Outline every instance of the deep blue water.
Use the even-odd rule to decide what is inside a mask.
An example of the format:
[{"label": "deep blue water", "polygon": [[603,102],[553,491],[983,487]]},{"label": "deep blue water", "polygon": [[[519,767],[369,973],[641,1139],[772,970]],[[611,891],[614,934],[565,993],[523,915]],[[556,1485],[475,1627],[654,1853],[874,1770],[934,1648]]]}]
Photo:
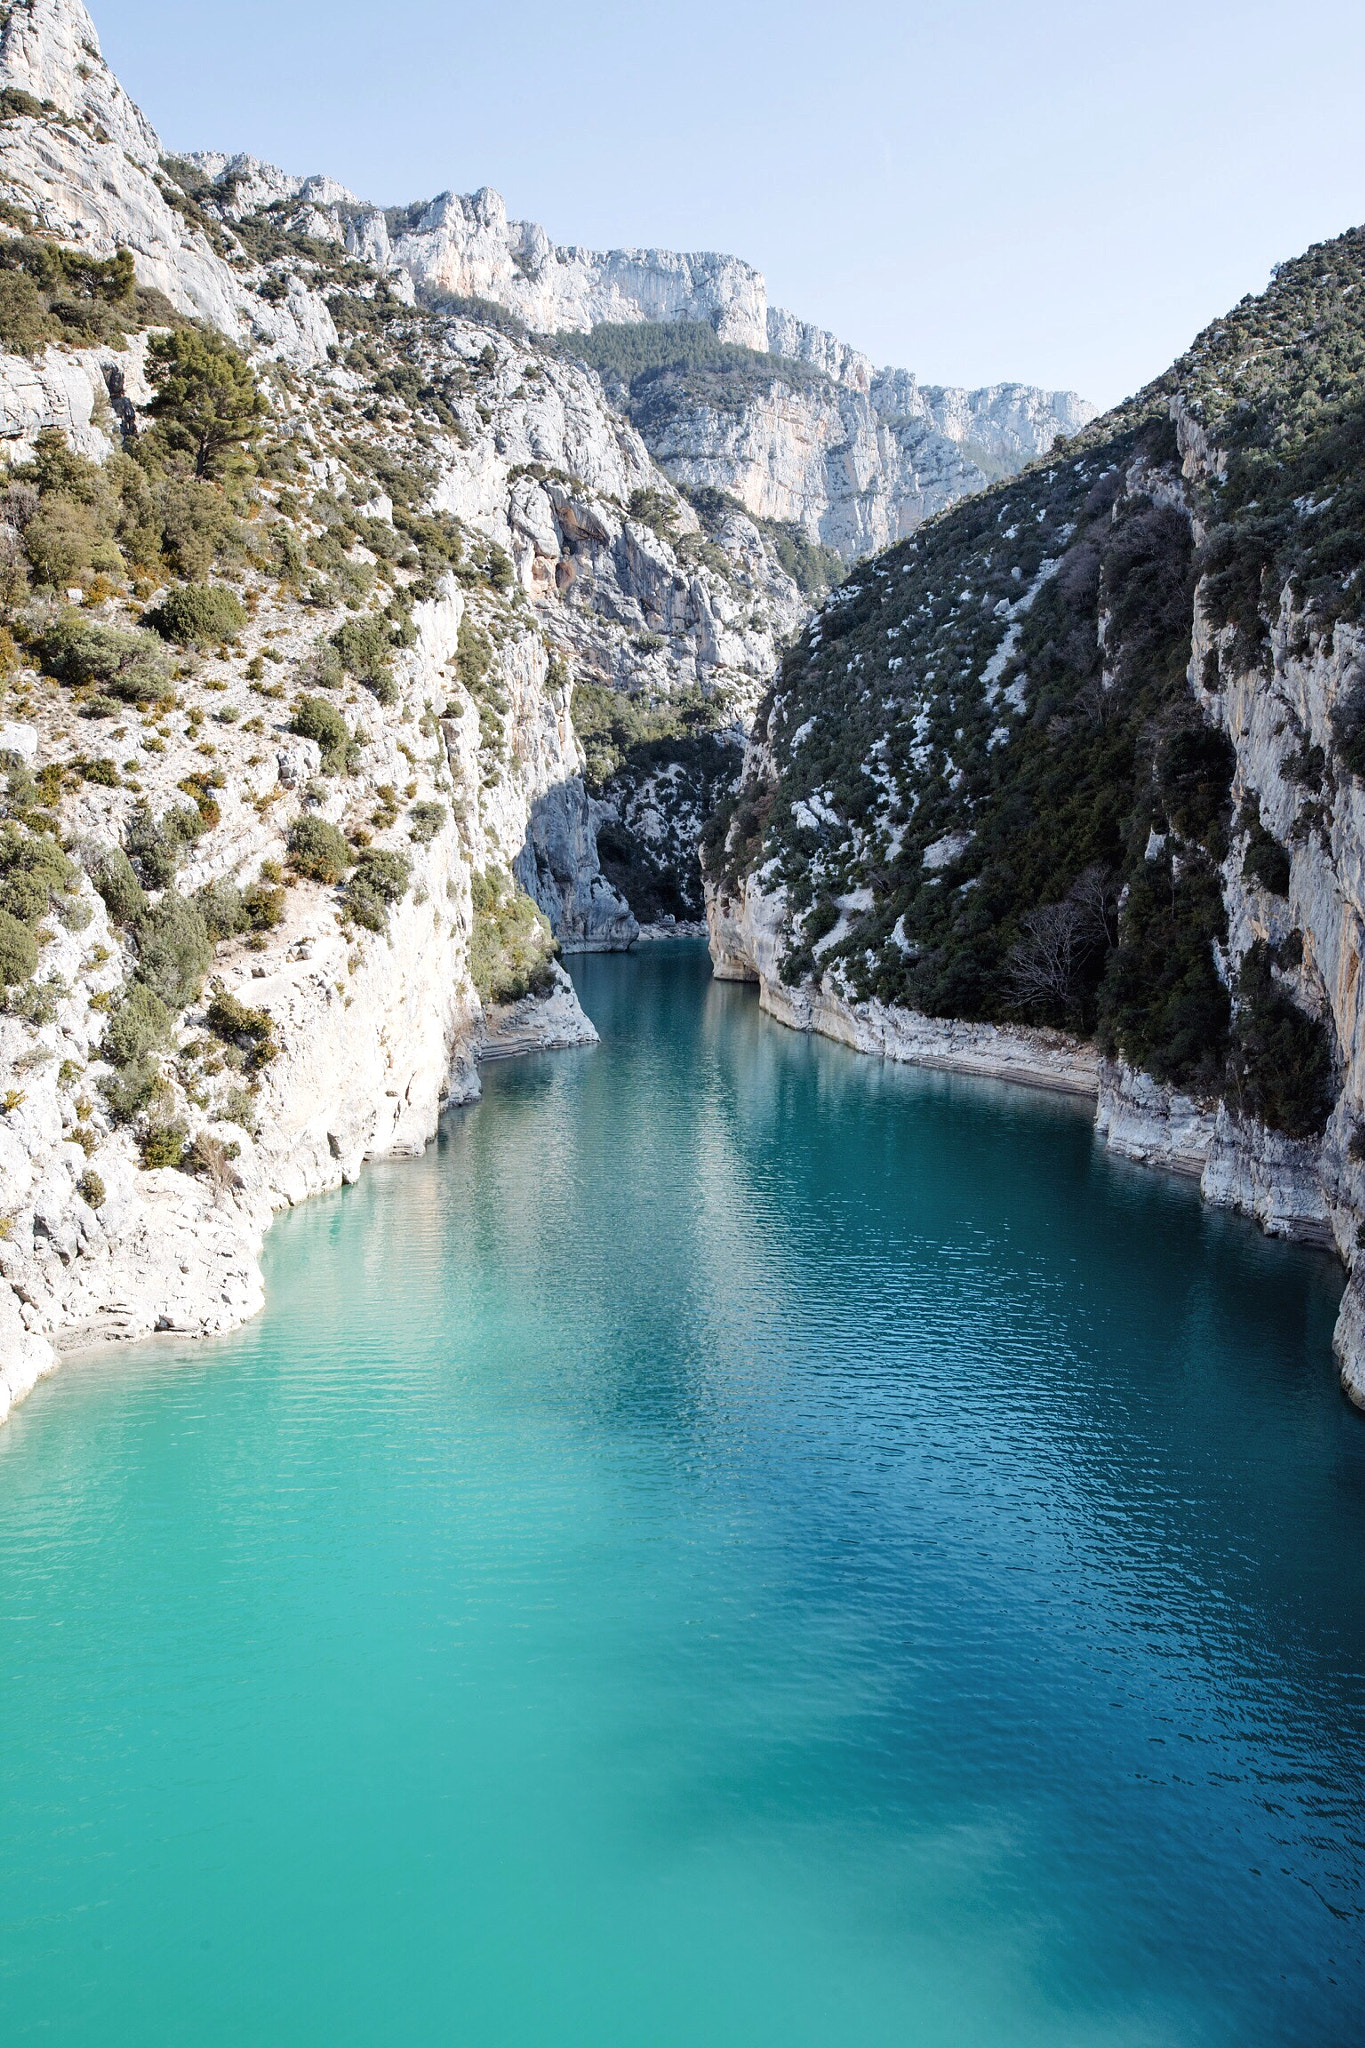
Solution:
[{"label": "deep blue water", "polygon": [[1340,1279],[1330,1262],[1203,1209],[1190,1187],[1104,1156],[1082,1106],[980,1082],[881,1066],[762,1020],[750,990],[710,985],[702,949],[678,946],[574,968],[603,1046],[488,1071],[483,1104],[448,1117],[438,1146],[280,1220],[268,1244],[268,1312],[228,1341],[154,1344],[63,1369],[0,1432],[0,2039],[129,2048],[408,2048],[1157,2048],[1346,2048],[1365,2039],[1365,1424],[1338,1395],[1328,1346]]}]

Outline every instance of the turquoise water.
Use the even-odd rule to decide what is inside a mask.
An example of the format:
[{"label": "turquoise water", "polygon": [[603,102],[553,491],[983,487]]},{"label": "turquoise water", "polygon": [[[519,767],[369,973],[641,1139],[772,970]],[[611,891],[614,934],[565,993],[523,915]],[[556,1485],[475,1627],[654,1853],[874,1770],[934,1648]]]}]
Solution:
[{"label": "turquoise water", "polygon": [[680,946],[576,967],[603,1046],[491,1071],[483,1104],[448,1118],[438,1147],[280,1220],[268,1244],[269,1311],[225,1342],[156,1344],[63,1370],[0,1431],[0,2042],[403,2048],[1058,2048],[1359,2043],[1365,1974],[1365,1424],[1338,1395],[1328,1349],[1339,1279],[1330,1263],[1203,1210],[1188,1187],[1106,1158],[1077,1106],[958,1078],[884,1068],[760,1019],[751,990],[711,986],[701,949]]}]

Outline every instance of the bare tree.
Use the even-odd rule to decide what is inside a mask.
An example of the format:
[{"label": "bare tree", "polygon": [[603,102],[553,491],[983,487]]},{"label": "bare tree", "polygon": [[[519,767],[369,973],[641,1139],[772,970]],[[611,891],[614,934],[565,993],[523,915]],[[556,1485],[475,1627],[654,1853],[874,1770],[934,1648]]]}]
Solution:
[{"label": "bare tree", "polygon": [[1081,913],[1083,938],[1093,951],[1108,951],[1118,943],[1119,895],[1115,877],[1099,864],[1093,864],[1082,871],[1068,892],[1067,901],[1075,904]]},{"label": "bare tree", "polygon": [[1087,967],[1118,942],[1118,898],[1113,877],[1103,868],[1094,864],[1081,873],[1062,902],[1041,906],[1021,919],[1022,936],[1010,952],[1008,970],[1017,1008],[1024,1010],[1052,1010],[1078,1021],[1083,1008]]},{"label": "bare tree", "polygon": [[1008,967],[1016,1002],[1021,1009],[1059,1009],[1068,1016],[1080,1011],[1079,974],[1089,950],[1083,931],[1085,916],[1078,904],[1069,900],[1036,908],[1022,919],[1022,936],[1011,950]]}]

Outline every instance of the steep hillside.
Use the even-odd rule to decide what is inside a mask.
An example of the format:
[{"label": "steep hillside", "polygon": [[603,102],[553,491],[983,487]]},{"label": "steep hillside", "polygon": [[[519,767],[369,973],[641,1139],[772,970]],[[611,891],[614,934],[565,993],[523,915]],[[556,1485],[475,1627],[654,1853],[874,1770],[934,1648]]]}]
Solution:
[{"label": "steep hillside", "polygon": [[[421,1148],[446,1096],[478,1089],[473,1062],[489,1033],[508,1046],[591,1037],[554,956],[561,946],[630,944],[639,926],[597,860],[598,829],[610,824],[617,871],[660,913],[659,888],[645,849],[667,838],[683,860],[701,827],[694,793],[665,775],[644,815],[633,748],[678,745],[712,792],[734,775],[740,734],[807,602],[762,532],[735,506],[702,523],[586,371],[521,335],[415,306],[330,240],[208,209],[105,68],[89,18],[75,0],[15,0],[0,29],[0,404],[8,455],[0,502],[0,1412],[70,1345],[166,1329],[219,1330],[258,1305],[260,1237],[274,1209],[356,1175],[366,1158]],[[634,725],[587,790],[574,687]]]},{"label": "steep hillside", "polygon": [[188,167],[231,221],[276,223],[330,241],[391,274],[399,291],[426,304],[502,313],[515,331],[557,336],[566,352],[594,364],[675,483],[727,493],[754,517],[791,525],[849,562],[913,530],[924,518],[1050,449],[1058,435],[1076,432],[1094,413],[1076,394],[1010,384],[975,391],[919,385],[912,372],[882,369],[831,334],[769,304],[762,274],[733,256],[651,249],[601,252],[554,244],[536,224],[509,221],[502,198],[489,188],[387,211],[366,204],[325,178],[294,179],[250,157],[200,153]]},{"label": "steep hillside", "polygon": [[[1209,329],[1163,379],[1067,445],[1064,461],[1034,468],[949,512],[851,576],[805,630],[756,726],[742,791],[723,807],[709,834],[714,943],[722,971],[759,974],[778,1013],[891,1051],[1004,1068],[1071,1061],[1073,1085],[1087,1086],[1086,1040],[1101,1052],[1100,1123],[1113,1145],[1202,1171],[1206,1191],[1282,1229],[1333,1238],[1350,1263],[1365,1203],[1360,963],[1365,940],[1365,643],[1361,573],[1365,565],[1365,233],[1354,232],[1280,268],[1269,290]],[[1352,1283],[1339,1332],[1349,1385],[1365,1391],[1359,1298]]]}]

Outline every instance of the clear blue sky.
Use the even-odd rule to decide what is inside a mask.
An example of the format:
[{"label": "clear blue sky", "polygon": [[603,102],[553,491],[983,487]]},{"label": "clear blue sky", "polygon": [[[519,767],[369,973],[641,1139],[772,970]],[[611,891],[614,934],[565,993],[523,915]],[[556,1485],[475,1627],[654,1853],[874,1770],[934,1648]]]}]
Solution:
[{"label": "clear blue sky", "polygon": [[515,216],[540,220],[558,241],[735,251],[766,272],[771,298],[927,380],[971,384],[1018,378],[1112,402],[1160,371],[1206,320],[1266,282],[1271,263],[1365,219],[1365,4],[1340,0],[1223,4],[1216,0],[1035,0],[851,0],[815,7],[806,0],[657,0],[646,6],[486,0],[233,0],[213,8],[176,0],[89,0],[107,56],[171,147],[244,149],[298,172],[323,170],[380,204],[494,184]]}]

